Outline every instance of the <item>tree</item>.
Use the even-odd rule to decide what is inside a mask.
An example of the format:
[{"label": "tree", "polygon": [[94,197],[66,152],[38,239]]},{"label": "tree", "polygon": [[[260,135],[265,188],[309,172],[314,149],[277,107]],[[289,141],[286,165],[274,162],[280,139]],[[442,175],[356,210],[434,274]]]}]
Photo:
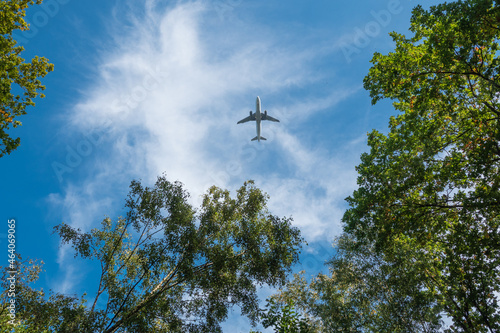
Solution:
[{"label": "tree", "polygon": [[[383,98],[395,99],[394,107],[402,113],[391,118],[388,136],[376,131],[369,133],[368,143],[371,150],[361,156],[361,164],[357,167],[359,189],[347,199],[351,207],[344,216],[345,231],[360,246],[373,245],[375,252],[394,268],[394,275],[407,267],[417,267],[424,289],[430,292],[453,322],[450,331],[476,332],[493,332],[500,329],[500,317],[496,292],[500,291],[499,265],[500,261],[500,173],[500,97],[499,64],[500,8],[497,1],[487,0],[460,1],[433,6],[428,12],[418,5],[413,11],[410,30],[415,34],[411,39],[396,33],[391,34],[396,45],[394,52],[384,55],[376,53],[372,60],[373,65],[364,83],[375,103]],[[405,256],[400,256],[403,248]]]},{"label": "tree", "polygon": [[[313,329],[307,318],[301,316],[295,309],[293,300],[288,300],[284,306],[271,297],[267,301],[267,306],[266,304],[267,311],[262,311],[261,317],[264,328],[273,327],[275,333],[314,333]],[[249,333],[260,333],[258,332],[252,331]]]},{"label": "tree", "polygon": [[[31,260],[24,260],[17,254],[16,266],[14,270],[7,268],[3,268],[1,284],[3,290],[0,296],[0,333],[35,333],[58,332],[91,332],[93,328],[93,315],[86,310],[84,305],[85,301],[83,297],[68,296],[56,293],[33,289],[31,285],[37,281],[43,266],[43,262]],[[9,285],[11,278],[15,278],[12,289]],[[17,274],[12,274],[12,271],[17,271]],[[11,305],[11,299],[16,303]]]},{"label": "tree", "polygon": [[299,275],[276,297],[300,300],[295,305],[320,321],[327,333],[335,330],[360,332],[432,332],[440,329],[441,314],[452,319],[453,324],[446,332],[500,332],[500,310],[497,302],[500,289],[500,94],[499,65],[500,7],[497,0],[470,0],[441,4],[425,10],[419,5],[413,11],[410,30],[414,35],[410,38],[391,32],[396,49],[385,56],[376,52],[372,60],[373,65],[363,83],[375,103],[389,97],[400,114],[390,119],[388,135],[375,130],[368,134],[369,152],[361,155],[361,163],[357,167],[359,188],[347,199],[350,207],[343,216],[343,233],[336,242],[338,252],[329,263],[330,274],[318,276],[309,284]]},{"label": "tree", "polygon": [[[12,34],[14,30],[18,29],[22,31],[29,29],[29,25],[24,21],[25,11],[29,5],[40,4],[42,0],[8,0],[0,2],[0,157],[10,153],[20,145],[20,138],[13,138],[7,133],[12,125],[13,129],[22,123],[14,118],[26,114],[26,107],[36,105],[32,100],[38,96],[43,97],[45,96],[39,92],[45,89],[38,78],[43,77],[49,72],[53,71],[53,64],[50,64],[46,58],[35,56],[30,63],[25,63],[23,58],[20,55],[24,48],[18,45],[13,38]],[[18,94],[17,91],[22,91],[22,94]]]},{"label": "tree", "polygon": [[[213,186],[207,193],[199,210],[195,210],[188,202],[189,195],[179,182],[171,183],[163,176],[158,178],[154,188],[143,187],[138,181],[133,181],[126,205],[128,211],[126,217],[113,221],[109,218],[103,219],[101,228],[83,232],[64,223],[55,227],[63,242],[71,244],[79,257],[99,261],[101,269],[100,279],[95,298],[87,304],[74,298],[51,314],[52,321],[62,325],[70,325],[70,316],[79,320],[74,324],[93,332],[220,332],[220,324],[227,316],[229,307],[237,304],[254,325],[258,319],[258,299],[256,293],[257,285],[266,284],[273,286],[283,285],[291,265],[298,260],[298,252],[302,241],[298,229],[290,226],[291,218],[279,218],[269,213],[266,207],[268,196],[255,187],[252,182],[245,183],[237,192],[236,198],[231,198],[229,192]],[[54,331],[45,318],[40,318],[34,308],[45,301],[39,298],[31,298],[21,304],[20,325],[38,331]],[[44,311],[40,315],[47,316]]]},{"label": "tree", "polygon": [[404,333],[419,332],[438,332],[442,325],[440,313],[441,309],[430,293],[421,287],[419,270],[411,266],[394,274],[393,265],[384,262],[380,255],[376,254],[371,246],[360,246],[345,233],[337,238],[335,243],[336,253],[327,264],[330,270],[330,274],[319,274],[308,283],[304,277],[304,272],[295,275],[293,280],[287,283],[286,287],[272,297],[282,304],[294,300],[295,307],[304,315],[314,332],[398,332]]}]

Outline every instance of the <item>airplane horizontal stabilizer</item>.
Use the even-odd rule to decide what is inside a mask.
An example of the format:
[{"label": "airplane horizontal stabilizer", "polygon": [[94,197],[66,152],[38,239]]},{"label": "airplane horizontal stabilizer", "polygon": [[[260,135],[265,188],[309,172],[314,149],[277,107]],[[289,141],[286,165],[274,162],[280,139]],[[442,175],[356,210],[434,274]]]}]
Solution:
[{"label": "airplane horizontal stabilizer", "polygon": [[[257,136],[255,137],[250,141],[255,141],[259,139],[259,136]],[[267,140],[267,139],[261,136],[260,139],[261,140]]]}]

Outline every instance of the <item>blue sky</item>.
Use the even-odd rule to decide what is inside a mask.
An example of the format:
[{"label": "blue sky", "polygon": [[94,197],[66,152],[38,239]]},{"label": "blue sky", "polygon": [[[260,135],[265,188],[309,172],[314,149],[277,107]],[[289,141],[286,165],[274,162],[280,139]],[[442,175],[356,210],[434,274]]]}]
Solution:
[{"label": "blue sky", "polygon": [[[86,292],[92,297],[98,272],[89,264],[75,260],[71,248],[60,247],[58,237],[51,231],[61,221],[86,230],[98,226],[105,216],[115,218],[123,213],[124,200],[131,180],[138,179],[149,185],[164,172],[170,180],[180,180],[192,195],[193,204],[199,204],[201,195],[212,185],[235,190],[249,178],[270,195],[269,207],[275,215],[292,216],[309,244],[303,251],[301,262],[294,270],[306,269],[308,277],[324,269],[323,264],[333,253],[331,242],[341,231],[340,220],[347,206],[344,200],[356,187],[356,167],[361,153],[366,150],[366,133],[374,129],[386,131],[389,116],[395,112],[388,100],[371,107],[369,95],[361,86],[374,52],[387,53],[393,48],[390,31],[407,34],[411,10],[418,2],[405,0],[375,1],[268,1],[228,0],[206,1],[107,1],[45,0],[44,5],[31,8],[26,15],[33,30],[16,36],[26,50],[23,55],[27,60],[35,55],[46,56],[56,67],[44,80],[46,98],[36,100],[36,107],[19,119],[24,124],[10,133],[23,141],[18,149],[0,160],[3,177],[1,202],[4,219],[16,218],[17,251],[24,256],[44,260],[46,272],[41,276],[38,286],[69,294]],[[255,108],[255,96],[260,96],[264,108],[281,123],[263,123],[262,133],[269,141],[250,142],[255,135],[255,124],[235,124]],[[236,310],[225,325],[226,332],[249,331],[246,320],[239,318]],[[6,228],[0,231],[0,245],[6,248]],[[422,5],[427,7],[438,2],[425,0]],[[264,298],[270,290],[262,290]]]}]

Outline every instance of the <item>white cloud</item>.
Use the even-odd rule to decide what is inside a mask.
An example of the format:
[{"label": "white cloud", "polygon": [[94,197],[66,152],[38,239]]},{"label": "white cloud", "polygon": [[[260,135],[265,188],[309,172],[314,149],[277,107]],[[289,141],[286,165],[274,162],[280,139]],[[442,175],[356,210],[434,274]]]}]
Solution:
[{"label": "white cloud", "polygon": [[360,147],[355,143],[342,149],[325,150],[324,148],[306,147],[301,143],[300,139],[281,130],[276,141],[282,148],[288,162],[293,166],[294,174],[287,177],[258,177],[264,189],[272,193],[270,204],[272,211],[279,215],[292,215],[296,225],[300,227],[303,234],[308,241],[326,240],[331,241],[334,236],[340,233],[340,221],[346,207],[344,200],[352,191],[355,186],[356,177],[354,166],[358,156]]},{"label": "white cloud", "polygon": [[[344,89],[328,97],[313,95],[305,101],[294,100],[277,106],[274,115],[286,118],[281,124],[264,124],[269,141],[261,144],[248,142],[255,131],[253,126],[236,125],[236,121],[246,116],[249,109],[254,109],[255,95],[266,93],[278,95],[293,86],[306,86],[325,74],[314,71],[314,45],[307,45],[307,37],[302,41],[298,35],[289,43],[280,39],[269,27],[252,28],[243,20],[230,20],[230,26],[213,24],[213,10],[204,2],[181,2],[162,11],[155,2],[149,1],[144,16],[129,17],[122,23],[121,11],[117,10],[115,26],[111,30],[117,43],[101,54],[96,78],[74,109],[70,119],[76,131],[100,130],[106,132],[106,139],[99,151],[87,157],[95,159],[85,177],[68,186],[63,197],[53,196],[52,205],[62,208],[70,224],[86,229],[96,226],[105,214],[112,214],[111,202],[123,208],[124,196],[112,192],[114,187],[122,188],[138,177],[149,184],[164,171],[171,180],[181,180],[192,195],[194,204],[200,203],[199,197],[213,184],[234,189],[247,179],[257,179],[257,184],[271,195],[270,206],[274,214],[292,216],[308,240],[329,237],[339,232],[339,221],[344,208],[343,199],[354,187],[354,153],[345,154],[337,149],[331,151],[319,144],[314,147],[306,146],[285,126],[332,107],[358,89]],[[59,256],[62,265],[72,266],[66,248],[62,248]],[[272,166],[279,158],[287,172],[273,171]],[[231,32],[226,39],[220,33],[222,28]],[[75,190],[76,184],[85,184],[86,190]]]}]

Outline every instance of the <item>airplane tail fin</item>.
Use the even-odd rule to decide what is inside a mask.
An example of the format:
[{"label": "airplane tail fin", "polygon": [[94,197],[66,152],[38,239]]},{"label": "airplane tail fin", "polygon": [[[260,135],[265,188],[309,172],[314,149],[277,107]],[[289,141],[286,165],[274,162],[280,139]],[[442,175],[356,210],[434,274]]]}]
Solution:
[{"label": "airplane tail fin", "polygon": [[[257,136],[255,137],[250,141],[255,141],[259,139],[259,136]],[[267,139],[261,136],[260,135],[260,140],[267,140]]]}]

